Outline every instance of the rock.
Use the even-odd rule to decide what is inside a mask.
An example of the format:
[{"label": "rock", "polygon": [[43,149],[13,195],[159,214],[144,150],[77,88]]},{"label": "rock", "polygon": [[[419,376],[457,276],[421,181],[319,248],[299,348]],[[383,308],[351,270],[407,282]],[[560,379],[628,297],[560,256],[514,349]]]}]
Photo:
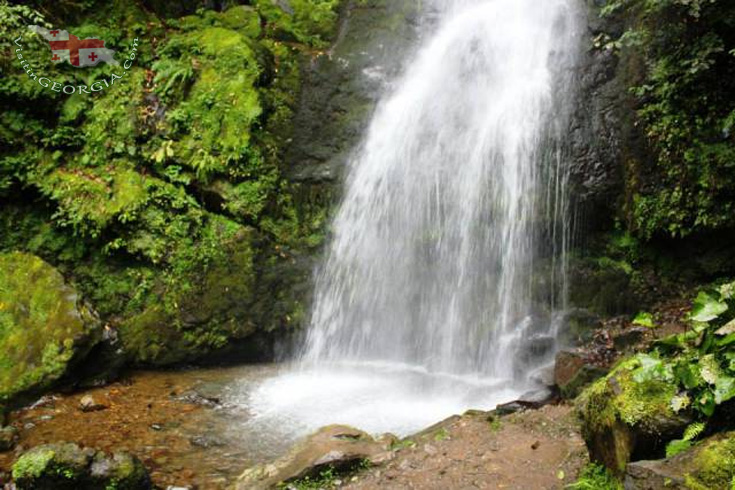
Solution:
[{"label": "rock", "polygon": [[66,283],[58,270],[34,255],[14,252],[0,255],[0,325],[0,349],[4,362],[0,363],[0,404],[13,404],[31,401],[32,397],[54,385],[76,364],[86,356],[102,339],[102,328],[96,315],[81,300],[75,289]]},{"label": "rock", "polygon": [[546,387],[535,390],[532,390],[522,394],[518,401],[536,409],[540,408],[545,405],[558,401],[558,395],[554,389]]},{"label": "rock", "polygon": [[639,344],[644,340],[648,330],[644,327],[630,327],[632,328],[627,328],[613,336],[613,345],[617,351],[636,350],[631,348]]},{"label": "rock", "polygon": [[176,399],[184,402],[207,407],[213,408],[219,406],[221,402],[219,397],[210,395],[203,394],[195,390],[191,390],[184,393],[177,397]]},{"label": "rock", "polygon": [[79,405],[79,409],[83,412],[88,412],[99,411],[107,409],[109,406],[96,400],[92,395],[86,395],[81,398]]},{"label": "rock", "polygon": [[588,363],[584,353],[572,350],[564,350],[557,353],[554,371],[554,378],[555,384],[563,398],[571,399],[576,397],[582,390],[585,386],[606,374],[606,370]]},{"label": "rock", "polygon": [[632,359],[623,363],[607,376],[598,380],[584,391],[577,400],[577,407],[582,423],[582,434],[589,451],[592,460],[603,464],[618,475],[622,475],[630,459],[651,459],[662,456],[667,441],[680,435],[692,420],[688,413],[674,413],[671,407],[671,400],[677,392],[677,385],[658,380],[634,381],[631,372],[640,365],[638,360]]},{"label": "rock", "polygon": [[317,474],[326,467],[332,467],[339,471],[347,469],[367,460],[372,464],[378,464],[391,459],[393,454],[386,442],[380,443],[364,432],[350,427],[333,425],[321,429],[296,446],[284,457],[271,464],[256,466],[245,471],[239,478],[235,488],[239,490],[263,490],[271,488],[281,483],[300,479]]},{"label": "rock", "polygon": [[555,377],[555,364],[549,364],[551,365],[544,366],[534,371],[529,375],[529,379],[542,385],[548,387],[552,387],[556,386]]},{"label": "rock", "polygon": [[139,460],[128,453],[117,452],[109,456],[103,452],[88,448],[82,448],[72,443],[58,443],[38,446],[23,454],[13,466],[12,474],[18,490],[97,490],[103,488],[114,488],[120,490],[145,490],[153,488],[148,473]]},{"label": "rock", "polygon": [[522,346],[517,354],[518,359],[522,365],[531,365],[541,359],[553,357],[553,352],[557,345],[555,336],[535,334],[526,339],[522,344]]},{"label": "rock", "polygon": [[591,340],[595,331],[603,326],[602,321],[598,315],[586,309],[580,308],[573,308],[560,315],[558,338],[560,344],[564,347],[574,347],[585,344]]},{"label": "rock", "polygon": [[625,474],[625,490],[681,490],[693,488],[721,489],[730,488],[735,474],[735,432],[730,432],[723,434],[718,434],[673,457],[661,460],[649,460],[633,462],[627,466]]},{"label": "rock", "polygon": [[189,440],[192,445],[204,448],[220,447],[226,444],[220,439],[211,435],[198,435],[190,438]]},{"label": "rock", "polygon": [[530,391],[524,394],[517,400],[498,405],[492,413],[502,416],[529,409],[535,410],[544,406],[557,400],[558,398],[555,392],[547,387],[539,390]]},{"label": "rock", "polygon": [[17,441],[18,435],[18,430],[11,426],[5,427],[0,427],[0,452],[10,451],[14,448]]}]

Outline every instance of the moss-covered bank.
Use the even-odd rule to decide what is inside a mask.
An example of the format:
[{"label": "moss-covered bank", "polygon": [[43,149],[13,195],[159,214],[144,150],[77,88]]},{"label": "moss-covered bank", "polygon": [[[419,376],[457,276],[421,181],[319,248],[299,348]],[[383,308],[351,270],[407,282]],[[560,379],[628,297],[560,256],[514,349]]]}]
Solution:
[{"label": "moss-covered bank", "polygon": [[42,3],[0,3],[2,39],[23,38],[23,55],[52,79],[79,86],[89,79],[109,78],[116,68],[105,64],[86,70],[46,62],[48,45],[24,28],[28,24],[61,27],[80,37],[101,37],[122,61],[136,42],[136,60],[127,77],[101,93],[68,96],[40,88],[12,59],[10,42],[1,46],[5,76],[0,83],[0,99],[4,108],[0,121],[0,251],[29,251],[54,265],[98,311],[104,323],[118,332],[127,359],[136,364],[164,365],[197,360],[241,341],[242,358],[267,357],[270,332],[281,331],[281,337],[298,325],[303,315],[310,265],[306,258],[321,245],[329,202],[304,203],[298,186],[283,178],[285,149],[290,139],[301,86],[301,66],[328,46],[336,31],[340,5],[339,0],[299,0],[277,4],[268,0],[260,0],[239,5],[232,1],[224,10],[199,9],[197,1],[171,5],[158,2],[62,2],[51,11]]}]

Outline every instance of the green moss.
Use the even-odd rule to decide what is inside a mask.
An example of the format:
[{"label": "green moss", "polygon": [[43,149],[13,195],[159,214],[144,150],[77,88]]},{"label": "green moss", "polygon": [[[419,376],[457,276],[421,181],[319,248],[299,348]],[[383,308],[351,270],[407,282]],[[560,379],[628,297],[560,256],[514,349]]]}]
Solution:
[{"label": "green moss", "polygon": [[594,460],[604,464],[611,470],[619,474],[623,472],[638,442],[634,434],[658,437],[660,422],[676,418],[671,407],[671,399],[676,395],[677,389],[674,384],[652,379],[637,382],[633,377],[632,371],[640,366],[640,362],[636,357],[621,363],[607,376],[596,381],[577,398],[577,408],[582,421],[582,433]]},{"label": "green moss", "polygon": [[48,468],[50,463],[55,459],[55,453],[52,449],[42,448],[27,453],[21,456],[13,466],[12,471],[13,478],[16,480],[23,479],[35,479],[41,477]]},{"label": "green moss", "polygon": [[[257,324],[263,331],[292,325],[303,316],[303,291],[292,291],[290,281],[307,277],[295,267],[294,258],[321,245],[328,201],[305,205],[293,197],[299,190],[282,177],[284,151],[289,139],[300,90],[302,62],[335,35],[339,0],[292,0],[290,13],[268,1],[232,7],[222,13],[201,8],[196,14],[174,19],[142,7],[140,3],[115,1],[101,10],[86,2],[60,5],[53,22],[61,22],[77,35],[101,37],[123,57],[135,37],[139,40],[136,62],[123,80],[91,96],[63,97],[27,86],[25,74],[10,73],[0,81],[0,98],[8,105],[0,116],[0,193],[4,200],[0,221],[0,251],[21,250],[37,254],[63,271],[111,326],[119,327],[125,350],[133,362],[163,364],[197,358],[253,333]],[[50,67],[53,78],[79,85],[105,77],[120,69],[103,64],[89,71]],[[35,349],[50,371],[61,371],[69,353],[61,341],[59,349]],[[4,26],[22,26],[31,21],[15,8]],[[44,57],[48,44],[29,38],[28,53]],[[286,34],[291,42],[285,44],[279,34]]]},{"label": "green moss", "polygon": [[12,475],[19,489],[50,490],[95,490],[100,489],[131,490],[144,490],[152,487],[147,471],[138,459],[127,453],[119,452],[109,456],[103,452],[81,447],[72,443],[58,443],[38,446],[23,454],[13,466]]},{"label": "green moss", "polygon": [[730,438],[710,443],[697,454],[695,461],[696,471],[688,475],[686,481],[688,487],[694,490],[723,489],[732,488],[735,484],[735,438]]},{"label": "green moss", "polygon": [[631,372],[639,366],[639,361],[634,358],[621,363],[605,377],[598,380],[583,392],[578,401],[578,405],[582,410],[582,414],[588,426],[594,429],[608,427],[618,420],[629,426],[649,423],[653,418],[672,416],[671,400],[676,395],[677,389],[676,384],[655,380],[649,380],[638,382],[633,379]]},{"label": "green moss", "polygon": [[6,401],[22,392],[47,387],[62,377],[73,358],[82,354],[93,345],[96,323],[90,311],[79,302],[77,293],[65,283],[61,274],[38,257],[21,253],[0,254],[0,351],[3,355],[0,365],[0,401]]}]

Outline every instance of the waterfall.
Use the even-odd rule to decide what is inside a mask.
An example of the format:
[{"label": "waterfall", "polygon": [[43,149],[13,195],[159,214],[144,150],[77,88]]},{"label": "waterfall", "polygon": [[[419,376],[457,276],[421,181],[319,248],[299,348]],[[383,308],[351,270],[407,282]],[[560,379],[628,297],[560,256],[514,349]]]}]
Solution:
[{"label": "waterfall", "polygon": [[253,398],[255,413],[284,416],[311,428],[328,423],[349,423],[371,430],[405,432],[467,408],[505,401],[528,387],[529,372],[554,357],[555,313],[563,309],[566,295],[565,264],[570,232],[567,164],[562,151],[574,89],[574,65],[578,48],[578,6],[575,0],[436,0],[421,47],[378,106],[362,142],[350,162],[344,196],[335,217],[325,259],[317,274],[313,312],[298,368],[262,387]]},{"label": "waterfall", "polygon": [[[549,313],[558,308],[564,299],[563,264],[546,267],[549,277],[543,280],[544,271],[535,267],[538,258],[563,260],[568,235],[566,185],[567,178],[559,147],[564,109],[559,96],[570,87],[561,85],[574,53],[572,8],[567,0],[496,0],[455,3],[444,15],[448,17],[410,65],[394,92],[388,95],[375,114],[363,143],[351,163],[345,196],[333,225],[333,236],[325,262],[318,275],[313,316],[303,354],[305,362],[362,361],[388,361],[420,366],[428,371],[458,374],[474,373],[512,379],[526,338],[552,335]],[[544,283],[548,289],[546,305],[539,300],[534,283]]]}]

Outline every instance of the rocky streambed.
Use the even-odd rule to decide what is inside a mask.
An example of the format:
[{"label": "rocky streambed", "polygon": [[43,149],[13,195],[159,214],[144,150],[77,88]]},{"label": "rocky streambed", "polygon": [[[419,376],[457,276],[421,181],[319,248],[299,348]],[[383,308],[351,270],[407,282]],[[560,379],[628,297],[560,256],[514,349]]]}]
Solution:
[{"label": "rocky streambed", "polygon": [[248,386],[274,373],[278,367],[273,365],[172,371],[165,372],[143,371],[131,373],[118,382],[80,393],[47,395],[27,408],[11,413],[8,424],[17,435],[11,450],[0,453],[0,487],[9,481],[11,466],[24,451],[43,444],[69,442],[110,453],[124,451],[136,456],[149,469],[153,483],[163,488],[174,486],[217,490],[224,488],[238,476],[245,467],[274,458],[284,452],[293,441],[264,437],[247,430],[249,411],[235,401]]}]

